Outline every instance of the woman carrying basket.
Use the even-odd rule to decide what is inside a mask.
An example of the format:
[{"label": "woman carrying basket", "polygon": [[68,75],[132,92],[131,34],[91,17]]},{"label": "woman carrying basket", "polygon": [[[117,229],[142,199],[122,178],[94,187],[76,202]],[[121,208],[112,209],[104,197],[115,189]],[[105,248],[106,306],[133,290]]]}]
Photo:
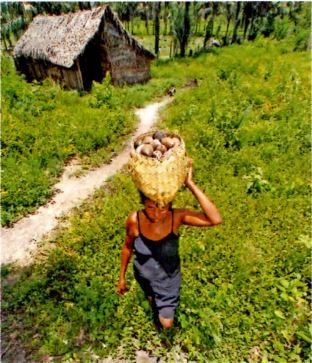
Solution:
[{"label": "woman carrying basket", "polygon": [[198,187],[192,179],[193,167],[190,159],[190,167],[185,181],[185,185],[197,199],[202,208],[203,213],[182,209],[172,209],[172,202],[162,208],[158,207],[156,203],[141,193],[144,209],[130,214],[126,223],[126,236],[122,251],[120,277],[117,288],[119,294],[123,294],[127,291],[125,276],[128,264],[134,251],[135,255],[134,262],[134,275],[144,292],[152,307],[156,317],[164,328],[170,329],[173,324],[175,311],[179,303],[181,282],[180,261],[178,250],[178,230],[181,225],[204,227],[212,227],[222,223],[220,214],[216,207]]}]

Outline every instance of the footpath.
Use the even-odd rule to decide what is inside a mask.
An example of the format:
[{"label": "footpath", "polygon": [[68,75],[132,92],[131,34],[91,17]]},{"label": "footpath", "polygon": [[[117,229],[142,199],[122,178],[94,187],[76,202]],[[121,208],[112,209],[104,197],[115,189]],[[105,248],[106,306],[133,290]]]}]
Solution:
[{"label": "footpath", "polygon": [[81,177],[73,177],[72,172],[78,166],[71,162],[65,169],[58,183],[54,185],[55,195],[46,205],[42,206],[33,214],[27,216],[18,221],[10,228],[3,228],[1,234],[1,264],[16,263],[26,266],[31,259],[31,255],[35,252],[40,241],[59,224],[59,217],[68,214],[72,208],[77,207],[87,198],[91,196],[95,190],[103,186],[106,180],[122,169],[122,167],[129,161],[131,141],[139,135],[149,131],[158,120],[158,113],[160,109],[170,103],[173,98],[165,97],[162,101],[151,104],[136,111],[139,121],[138,127],[125,144],[122,152],[111,160],[110,164],[105,164],[98,168],[89,172]]}]

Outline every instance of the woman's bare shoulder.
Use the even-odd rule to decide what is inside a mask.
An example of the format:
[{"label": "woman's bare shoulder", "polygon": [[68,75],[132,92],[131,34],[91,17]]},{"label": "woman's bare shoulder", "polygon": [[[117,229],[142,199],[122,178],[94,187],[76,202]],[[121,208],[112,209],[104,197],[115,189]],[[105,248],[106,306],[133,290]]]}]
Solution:
[{"label": "woman's bare shoulder", "polygon": [[134,211],[130,213],[127,219],[126,224],[127,234],[133,236],[138,236],[138,226],[137,211]]}]

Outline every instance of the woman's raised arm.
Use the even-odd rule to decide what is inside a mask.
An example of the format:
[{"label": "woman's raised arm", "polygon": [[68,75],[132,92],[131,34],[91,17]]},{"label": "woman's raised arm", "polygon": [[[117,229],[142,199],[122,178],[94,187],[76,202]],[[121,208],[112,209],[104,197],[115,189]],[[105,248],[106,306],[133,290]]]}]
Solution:
[{"label": "woman's raised arm", "polygon": [[220,214],[213,202],[209,200],[208,196],[196,185],[192,178],[193,170],[192,165],[194,161],[190,160],[190,167],[185,183],[186,187],[190,190],[198,201],[201,206],[204,213],[197,212],[191,211],[185,209],[178,211],[181,215],[181,223],[187,225],[204,227],[205,226],[215,226],[222,223],[222,219]]}]

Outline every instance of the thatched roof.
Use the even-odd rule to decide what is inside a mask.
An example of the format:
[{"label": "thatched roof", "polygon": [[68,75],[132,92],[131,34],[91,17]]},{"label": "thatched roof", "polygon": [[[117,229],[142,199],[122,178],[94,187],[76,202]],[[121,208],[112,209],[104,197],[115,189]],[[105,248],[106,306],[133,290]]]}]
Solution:
[{"label": "thatched roof", "polygon": [[69,68],[73,65],[78,56],[83,53],[86,46],[99,30],[102,19],[108,18],[114,23],[120,34],[124,35],[128,41],[128,44],[138,51],[151,59],[156,57],[141,45],[138,41],[131,37],[123,27],[117,16],[112,12],[109,6],[102,6],[88,10],[80,11],[57,16],[36,16],[26,31],[17,43],[14,49],[13,57],[30,57],[35,59],[46,60],[54,64]]}]

